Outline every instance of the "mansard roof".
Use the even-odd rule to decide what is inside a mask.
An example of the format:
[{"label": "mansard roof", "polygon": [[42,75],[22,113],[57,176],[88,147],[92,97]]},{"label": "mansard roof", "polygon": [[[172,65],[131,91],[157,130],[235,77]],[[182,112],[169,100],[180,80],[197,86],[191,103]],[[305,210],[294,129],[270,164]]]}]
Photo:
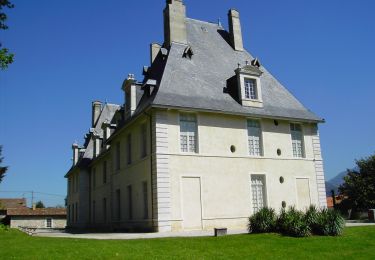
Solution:
[{"label": "mansard roof", "polygon": [[305,107],[261,65],[260,69],[263,73],[260,78],[263,102],[263,108],[249,107],[243,106],[232,97],[226,90],[229,80],[235,76],[235,71],[239,65],[245,66],[246,62],[250,62],[255,58],[246,51],[235,51],[229,43],[229,34],[219,25],[186,18],[188,46],[192,49],[191,59],[184,57],[187,46],[183,44],[172,43],[166,62],[154,61],[159,64],[151,66],[150,73],[157,71],[162,73],[156,94],[152,96],[152,100],[142,101],[156,107],[173,107],[177,108],[210,111],[232,114],[238,114],[248,116],[294,119],[316,122],[322,122],[323,120]]}]

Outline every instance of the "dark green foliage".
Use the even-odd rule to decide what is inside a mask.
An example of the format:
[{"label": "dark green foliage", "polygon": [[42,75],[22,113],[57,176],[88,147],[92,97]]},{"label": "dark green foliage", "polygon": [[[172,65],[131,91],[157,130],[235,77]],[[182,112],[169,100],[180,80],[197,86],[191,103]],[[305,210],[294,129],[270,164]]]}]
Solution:
[{"label": "dark green foliage", "polygon": [[249,233],[266,233],[273,232],[275,229],[276,221],[277,217],[275,212],[276,211],[270,208],[264,208],[259,211],[249,218],[249,223],[248,230],[249,228]]},{"label": "dark green foliage", "polygon": [[345,221],[344,219],[338,211],[334,210],[326,209],[324,209],[320,212],[319,212],[317,221],[315,229],[316,234],[320,235],[331,236],[337,236],[342,234],[345,226]]},{"label": "dark green foliage", "polygon": [[5,176],[5,174],[8,169],[8,167],[6,166],[1,166],[2,160],[3,162],[3,157],[1,157],[2,153],[2,146],[0,146],[0,182],[1,184],[2,180]]},{"label": "dark green foliage", "polygon": [[[11,64],[13,62],[14,54],[9,53],[8,49],[7,48],[3,48],[1,49],[2,44],[0,42],[0,69],[3,70],[7,68],[9,64]],[[15,6],[8,0],[0,0],[0,30],[4,30],[8,29],[8,27],[5,23],[5,22],[7,19],[7,15],[4,13],[3,8],[12,8]]]},{"label": "dark green foliage", "polygon": [[375,208],[375,155],[370,156],[370,157],[356,161],[359,170],[348,170],[348,174],[344,178],[345,182],[339,187],[339,192],[346,197],[343,202],[354,211],[360,212],[361,211],[366,211],[371,208]]},{"label": "dark green foliage", "polygon": [[4,225],[0,223],[0,231],[9,231],[9,226]]},{"label": "dark green foliage", "polygon": [[35,206],[37,208],[45,208],[45,206],[42,201],[38,201]]},{"label": "dark green foliage", "polygon": [[295,209],[295,207],[291,207],[286,211],[283,209],[281,212],[277,221],[277,225],[278,229],[282,234],[291,236],[296,237],[306,237],[311,235],[311,231],[310,227],[307,223],[306,221],[305,214],[302,212]]},{"label": "dark green foliage", "polygon": [[305,214],[305,219],[307,226],[308,224],[310,228],[312,233],[317,234],[317,226],[320,213],[320,211],[315,205],[311,205],[308,209]]}]

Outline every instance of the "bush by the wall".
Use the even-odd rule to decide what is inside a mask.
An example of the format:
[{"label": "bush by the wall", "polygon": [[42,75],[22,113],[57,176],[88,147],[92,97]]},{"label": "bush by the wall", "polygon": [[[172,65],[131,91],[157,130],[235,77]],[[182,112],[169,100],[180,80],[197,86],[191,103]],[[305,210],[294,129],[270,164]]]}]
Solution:
[{"label": "bush by the wall", "polygon": [[282,209],[279,215],[276,215],[274,210],[269,208],[264,208],[249,218],[249,233],[258,233],[279,232],[282,234],[295,237],[306,237],[312,234],[328,236],[337,236],[342,234],[345,226],[345,220],[341,215],[339,211],[327,209],[320,210],[314,206],[310,206],[305,213],[296,209],[295,207],[290,207],[288,210]]},{"label": "bush by the wall", "polygon": [[286,211],[283,209],[280,214],[277,221],[277,227],[278,229],[282,234],[291,236],[296,237],[306,237],[311,235],[311,231],[310,227],[307,223],[306,221],[305,214],[302,212],[295,209],[295,207],[291,207]]},{"label": "bush by the wall", "polygon": [[0,225],[0,231],[8,231],[9,230],[9,226],[8,226],[1,224]]},{"label": "bush by the wall", "polygon": [[316,234],[328,236],[337,236],[342,234],[345,226],[345,221],[344,219],[338,211],[334,210],[326,209],[324,209],[319,212],[315,230]]},{"label": "bush by the wall", "polygon": [[318,222],[320,214],[320,209],[318,209],[315,205],[311,205],[307,210],[305,214],[305,220],[307,224],[310,228],[312,233],[316,234],[318,233],[317,228],[318,230]]},{"label": "bush by the wall", "polygon": [[277,218],[276,214],[274,209],[269,208],[264,208],[259,211],[249,218],[249,224],[248,228],[250,233],[266,233],[275,231],[276,220]]}]

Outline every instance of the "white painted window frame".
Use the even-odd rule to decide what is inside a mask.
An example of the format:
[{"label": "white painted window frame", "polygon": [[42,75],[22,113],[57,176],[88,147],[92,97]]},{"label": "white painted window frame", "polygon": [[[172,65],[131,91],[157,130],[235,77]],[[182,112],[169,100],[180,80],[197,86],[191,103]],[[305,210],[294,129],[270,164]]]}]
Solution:
[{"label": "white painted window frame", "polygon": [[[179,128],[179,134],[178,138],[179,148],[179,152],[185,154],[198,154],[199,150],[199,141],[198,134],[199,122],[197,113],[187,112],[184,111],[183,113],[182,110],[179,114],[178,118]],[[181,125],[182,119],[181,119],[183,115],[194,116],[195,118],[195,130],[194,134],[195,140],[195,147],[194,151],[192,151],[190,150],[189,139],[190,135],[188,133],[187,138],[187,147],[188,151],[183,151],[182,146],[182,141],[181,143],[182,136]]]},{"label": "white painted window frame", "polygon": [[[252,118],[247,118],[246,123],[247,139],[247,143],[248,155],[251,157],[263,157],[264,155],[263,138],[263,133],[262,122],[260,119]],[[249,125],[248,127],[249,121],[254,121],[258,122],[259,126],[259,151],[260,151],[259,155],[251,154],[251,152],[249,140],[250,137],[249,132]]]}]

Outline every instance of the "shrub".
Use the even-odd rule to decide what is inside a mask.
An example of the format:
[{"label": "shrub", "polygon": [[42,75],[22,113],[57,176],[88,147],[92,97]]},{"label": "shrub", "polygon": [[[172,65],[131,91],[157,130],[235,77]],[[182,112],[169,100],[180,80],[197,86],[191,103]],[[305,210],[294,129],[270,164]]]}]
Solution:
[{"label": "shrub", "polygon": [[276,211],[270,208],[262,208],[262,209],[249,218],[249,223],[248,230],[249,228],[249,233],[262,233],[273,232],[275,229],[276,221],[277,217],[275,212]]},{"label": "shrub", "polygon": [[311,205],[308,209],[305,214],[305,219],[307,226],[308,224],[312,233],[317,234],[318,232],[318,221],[320,213],[320,211],[315,205]]},{"label": "shrub", "polygon": [[4,225],[0,223],[0,231],[8,231],[9,230],[9,226]]},{"label": "shrub", "polygon": [[311,231],[310,227],[307,223],[306,221],[305,214],[302,212],[295,209],[295,207],[291,207],[286,211],[283,209],[281,212],[277,221],[277,227],[278,229],[282,234],[291,236],[296,237],[306,237],[311,235]]},{"label": "shrub", "polygon": [[345,221],[344,219],[338,211],[334,210],[326,209],[324,209],[319,213],[316,228],[316,234],[328,236],[337,236],[342,234],[345,226]]}]

